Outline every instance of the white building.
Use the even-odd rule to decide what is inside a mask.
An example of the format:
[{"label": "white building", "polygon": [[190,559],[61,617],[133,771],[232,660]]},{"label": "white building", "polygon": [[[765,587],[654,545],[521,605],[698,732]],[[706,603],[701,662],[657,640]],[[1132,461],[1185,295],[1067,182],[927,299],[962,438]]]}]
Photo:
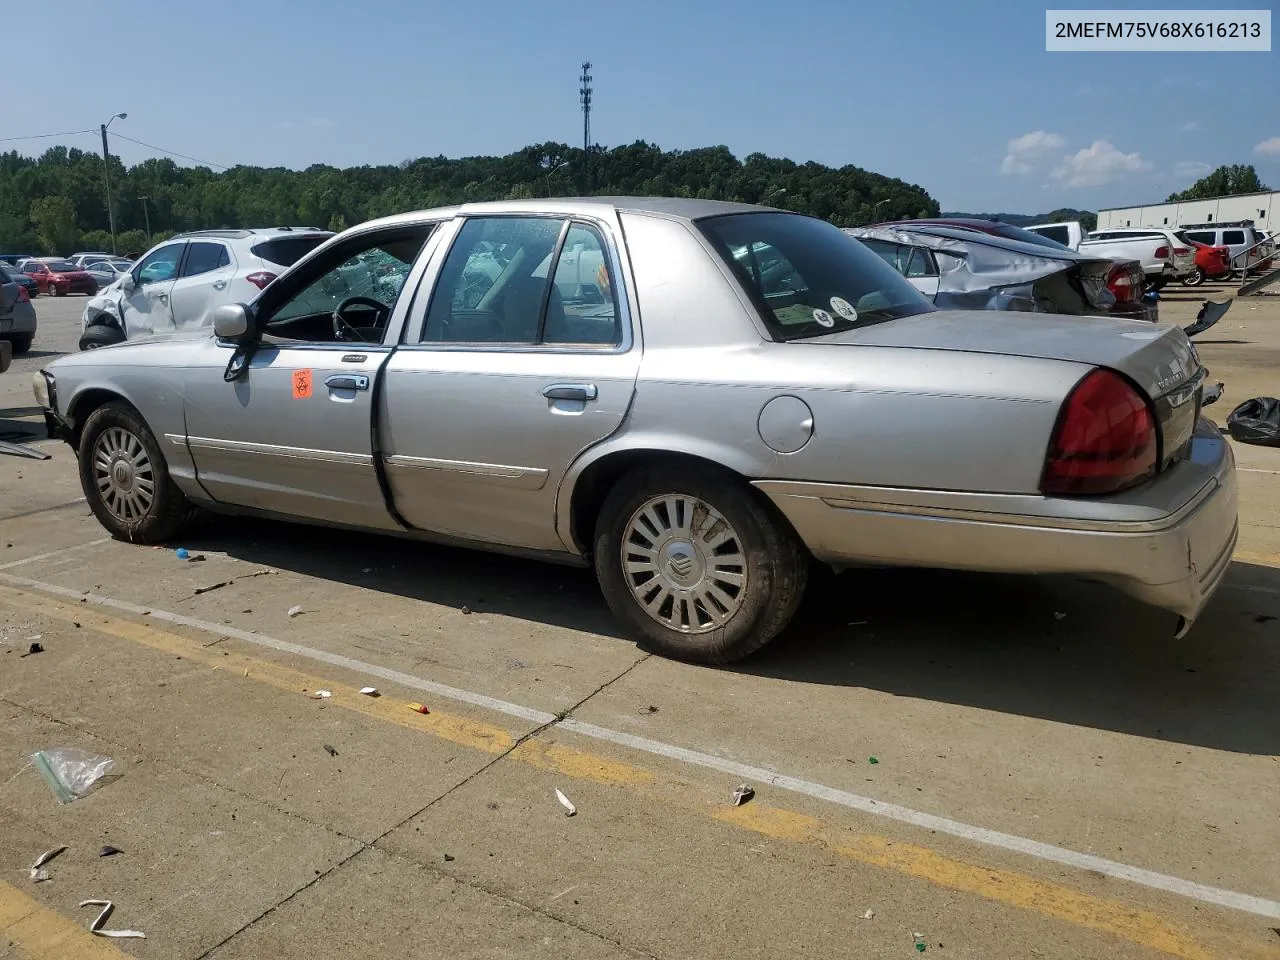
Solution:
[{"label": "white building", "polygon": [[1133,227],[1174,227],[1187,224],[1252,220],[1258,228],[1274,233],[1280,230],[1280,191],[1163,203],[1143,206],[1102,209],[1097,212],[1097,229]]}]

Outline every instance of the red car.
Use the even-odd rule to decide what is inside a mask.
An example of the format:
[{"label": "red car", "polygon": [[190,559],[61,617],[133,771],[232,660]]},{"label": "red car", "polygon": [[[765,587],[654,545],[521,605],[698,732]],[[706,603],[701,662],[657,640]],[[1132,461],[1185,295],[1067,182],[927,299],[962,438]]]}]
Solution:
[{"label": "red car", "polygon": [[26,260],[19,265],[19,270],[36,281],[40,294],[63,296],[69,293],[81,293],[92,296],[97,294],[98,284],[91,275],[68,261],[56,258]]},{"label": "red car", "polygon": [[1195,268],[1192,273],[1183,278],[1183,283],[1188,286],[1197,286],[1208,280],[1219,280],[1229,278],[1232,272],[1230,248],[1226,246],[1213,246],[1190,239],[1181,233],[1176,235],[1183,241],[1195,249]]},{"label": "red car", "polygon": [[[1106,280],[1106,286],[1115,299],[1107,312],[1117,318],[1156,322],[1158,318],[1158,305],[1144,300],[1145,278],[1141,264],[1135,260],[1116,260]],[[932,226],[980,232],[1030,244],[1060,250],[1071,250],[1066,246],[1040,234],[1003,222],[978,218],[927,218],[886,222],[875,226],[905,229],[918,229]]]}]

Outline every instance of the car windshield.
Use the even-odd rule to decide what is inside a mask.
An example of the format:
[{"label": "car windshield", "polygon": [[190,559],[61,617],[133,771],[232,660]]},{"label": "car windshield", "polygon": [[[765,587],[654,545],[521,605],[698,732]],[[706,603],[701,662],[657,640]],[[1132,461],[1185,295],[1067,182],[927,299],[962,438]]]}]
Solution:
[{"label": "car windshield", "polygon": [[725,260],[757,306],[772,335],[780,340],[814,337],[934,310],[932,304],[881,258],[830,224],[812,217],[781,213],[752,213],[717,217],[698,222],[698,227]]},{"label": "car windshield", "polygon": [[60,273],[77,271],[82,269],[68,261],[63,260],[61,261],[46,261],[46,265],[51,271]]}]

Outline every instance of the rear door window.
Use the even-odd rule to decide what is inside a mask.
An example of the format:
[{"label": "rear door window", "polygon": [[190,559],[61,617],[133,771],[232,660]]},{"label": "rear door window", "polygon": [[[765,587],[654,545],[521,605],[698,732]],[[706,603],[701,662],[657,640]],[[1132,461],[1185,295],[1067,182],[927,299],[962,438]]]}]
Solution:
[{"label": "rear door window", "polygon": [[1243,230],[1224,230],[1222,233],[1222,245],[1243,245],[1245,242],[1245,234]]},{"label": "rear door window", "polygon": [[1030,231],[1046,237],[1064,245],[1070,241],[1070,235],[1068,227],[1059,225],[1061,226],[1037,226]]},{"label": "rear door window", "polygon": [[187,255],[181,269],[181,277],[187,277],[194,276],[215,270],[230,263],[228,251],[223,244],[206,241],[191,241],[188,245]]},{"label": "rear door window", "polygon": [[1186,231],[1184,235],[1187,239],[1212,246],[1217,245],[1215,231],[1209,230],[1200,230],[1196,231]]}]

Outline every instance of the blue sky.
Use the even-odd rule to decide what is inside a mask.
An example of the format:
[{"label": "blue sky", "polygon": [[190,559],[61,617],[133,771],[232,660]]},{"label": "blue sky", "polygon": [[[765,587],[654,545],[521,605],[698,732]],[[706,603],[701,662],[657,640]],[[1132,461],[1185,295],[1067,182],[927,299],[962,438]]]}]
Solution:
[{"label": "blue sky", "polygon": [[[1040,213],[1059,206],[1090,208],[1159,200],[1220,163],[1256,163],[1265,182],[1280,188],[1280,118],[1277,53],[1047,53],[1044,49],[1044,6],[1021,0],[920,0],[870,3],[853,0],[689,0],[439,3],[432,0],[225,0],[199,4],[181,0],[60,0],[58,42],[42,37],[36,23],[6,18],[5,33],[31,28],[30,41],[3,45],[9,96],[0,112],[0,138],[95,127],[117,110],[130,113],[110,130],[209,162],[290,166],[394,163],[419,155],[504,153],[543,140],[581,141],[577,75],[582,59],[594,62],[593,140],[608,147],[644,139],[668,149],[725,144],[740,157],[755,151],[836,165],[850,163],[923,185],[947,209]],[[157,152],[116,138],[112,147],[130,164]],[[1238,8],[1249,4],[1162,1],[1152,8]],[[16,111],[14,91],[38,91],[39,110]],[[36,154],[52,141],[17,141],[0,145]],[[80,135],[64,141],[94,149],[95,139]]]}]

